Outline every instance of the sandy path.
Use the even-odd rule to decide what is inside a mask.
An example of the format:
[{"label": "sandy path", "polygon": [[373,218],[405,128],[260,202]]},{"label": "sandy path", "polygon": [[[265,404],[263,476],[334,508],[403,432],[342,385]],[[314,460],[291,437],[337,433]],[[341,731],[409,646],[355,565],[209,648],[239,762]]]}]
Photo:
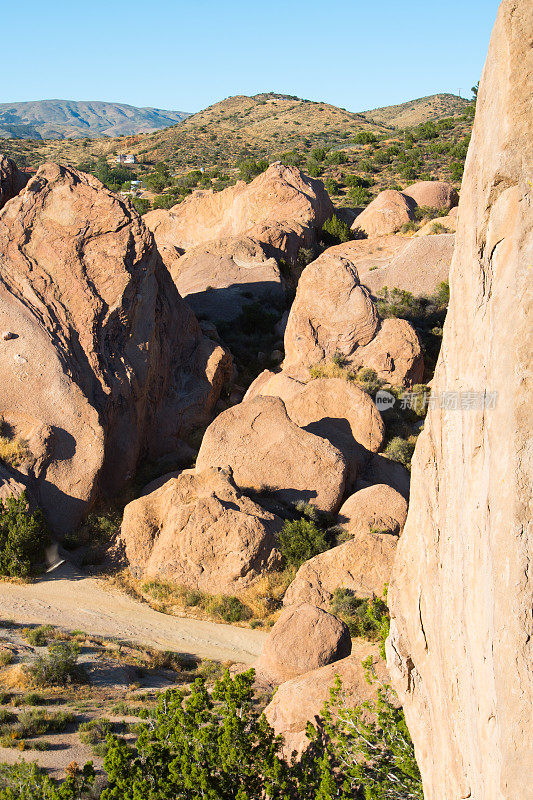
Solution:
[{"label": "sandy path", "polygon": [[0,582],[0,617],[22,623],[50,624],[71,630],[80,629],[93,635],[112,636],[156,647],[221,661],[230,660],[247,664],[253,663],[260,653],[266,637],[265,632],[205,621],[170,616],[160,613],[120,592],[101,579],[87,577],[68,564],[63,564],[45,577],[31,584],[22,585]]}]

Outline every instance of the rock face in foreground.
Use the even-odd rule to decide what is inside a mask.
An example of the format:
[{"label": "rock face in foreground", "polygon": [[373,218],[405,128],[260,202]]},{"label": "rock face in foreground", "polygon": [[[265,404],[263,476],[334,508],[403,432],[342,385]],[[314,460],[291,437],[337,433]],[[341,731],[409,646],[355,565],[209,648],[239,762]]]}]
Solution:
[{"label": "rock face in foreground", "polygon": [[335,512],[340,507],[347,474],[347,464],[339,450],[323,438],[300,428],[288,417],[285,406],[279,398],[260,396],[226,410],[213,421],[205,433],[196,463],[198,471],[210,467],[230,467],[236,484],[241,488],[269,494],[282,502],[290,504],[303,500],[312,503],[321,510]]},{"label": "rock face in foreground", "polygon": [[24,469],[30,490],[58,533],[76,525],[98,495],[115,493],[132,474],[141,455],[156,458],[179,447],[181,438],[196,425],[207,422],[232,363],[223,349],[204,337],[194,316],[178,294],[160,258],[151,235],[131,205],[104,188],[96,178],[51,163],[41,167],[24,190],[0,211],[0,330],[10,332],[10,338],[0,341],[0,413],[18,436],[29,442],[30,455]]},{"label": "rock face in foreground", "polygon": [[331,614],[308,603],[304,603],[284,610],[272,629],[266,642],[261,656],[257,664],[257,669],[265,673],[275,682],[279,683],[311,671],[349,656],[351,651],[351,638],[347,625]]},{"label": "rock face in foreground", "polygon": [[405,711],[423,778],[425,799],[514,800],[531,796],[533,668],[531,613],[533,546],[532,542],[531,377],[532,329],[533,197],[530,166],[533,162],[531,112],[533,4],[506,0],[500,6],[480,87],[475,123],[462,186],[456,246],[451,269],[451,300],[432,392],[474,392],[495,403],[493,407],[430,411],[414,457],[410,511],[399,547],[389,595],[392,616],[391,633],[387,646],[389,668]]},{"label": "rock face in foreground", "polygon": [[221,593],[231,594],[247,586],[264,571],[273,568],[280,559],[276,546],[276,536],[282,528],[282,520],[262,508],[238,491],[229,474],[221,470],[212,469],[197,473],[187,470],[176,476],[170,476],[163,484],[130,503],[126,506],[121,531],[121,538],[131,570],[137,578],[156,578],[214,594]]},{"label": "rock face in foreground", "polygon": [[29,176],[19,170],[13,160],[1,154],[0,155],[0,209],[4,206],[6,202],[16,196],[24,187],[28,181]]}]

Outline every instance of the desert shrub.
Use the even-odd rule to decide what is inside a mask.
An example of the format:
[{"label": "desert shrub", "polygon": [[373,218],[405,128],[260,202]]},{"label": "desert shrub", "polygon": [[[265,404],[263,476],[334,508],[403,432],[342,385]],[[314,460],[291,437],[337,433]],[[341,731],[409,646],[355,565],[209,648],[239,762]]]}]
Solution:
[{"label": "desert shrub", "polygon": [[350,199],[356,206],[360,206],[365,205],[369,202],[370,198],[370,194],[368,190],[364,187],[360,186],[352,186],[349,190],[348,195]]},{"label": "desert shrub", "polygon": [[[423,800],[422,781],[415,757],[413,744],[406,724],[403,710],[399,707],[395,693],[389,685],[378,685],[377,700],[363,703],[355,708],[351,708],[343,690],[341,681],[338,676],[315,727],[308,723],[307,736],[314,742],[314,749],[321,755],[313,759],[318,766],[319,794],[320,800],[363,798],[370,800]],[[367,660],[364,664],[369,682],[374,682],[376,678],[371,662]]]},{"label": "desert shrub", "polygon": [[321,238],[325,245],[329,246],[349,241],[353,236],[349,226],[335,215],[326,220],[322,228],[322,233]]},{"label": "desert shrub", "polygon": [[368,144],[377,142],[377,137],[372,132],[368,131],[359,131],[355,136],[353,141],[357,144]]},{"label": "desert shrub", "polygon": [[101,756],[105,756],[107,749],[106,740],[107,736],[113,733],[115,725],[106,718],[103,717],[85,722],[80,725],[78,729],[81,742],[90,745],[94,754]]},{"label": "desert shrub", "polygon": [[228,623],[232,623],[249,619],[252,615],[250,609],[238,598],[234,596],[222,595],[211,597],[207,605],[206,610],[214,616],[218,616],[224,621]]},{"label": "desert shrub", "polygon": [[326,157],[326,150],[321,147],[315,147],[311,152],[311,159],[317,162],[323,162]]},{"label": "desert shrub", "polygon": [[376,372],[370,368],[366,367],[362,367],[355,373],[355,382],[368,394],[373,395],[380,389],[383,383],[378,377]]},{"label": "desert shrub", "polygon": [[29,692],[22,696],[22,704],[32,706],[37,706],[45,704],[46,700],[41,694],[34,692]]},{"label": "desert shrub", "polygon": [[35,646],[42,647],[46,646],[53,631],[52,626],[48,625],[43,626],[39,626],[35,628],[23,628],[23,634],[30,645]]},{"label": "desert shrub", "polygon": [[62,712],[50,713],[43,709],[35,710],[25,711],[18,716],[17,725],[17,731],[20,738],[25,738],[35,736],[40,736],[50,733],[54,733],[63,732],[75,719],[75,714],[68,712]]},{"label": "desert shrub", "polygon": [[102,792],[102,800],[132,800],[143,797],[178,797],[182,800],[197,800],[199,793],[214,800],[243,800],[260,797],[289,798],[289,768],[280,755],[281,743],[257,707],[253,691],[254,672],[250,671],[231,678],[227,671],[209,694],[203,679],[196,679],[188,695],[180,691],[167,691],[161,699],[151,721],[138,726],[138,740],[131,746],[117,738],[110,739],[104,765],[110,786]]},{"label": "desert shrub", "polygon": [[147,213],[151,209],[151,205],[149,200],[145,198],[134,197],[132,200],[133,205],[138,214],[143,215]]},{"label": "desert shrub", "polygon": [[83,770],[76,768],[68,772],[65,781],[60,785],[48,776],[45,771],[38,767],[36,763],[27,763],[20,761],[13,765],[0,763],[0,800],[77,800],[82,797],[86,797],[88,792],[94,781],[94,770],[91,764],[86,764]]},{"label": "desert shrub", "polygon": [[13,662],[14,656],[12,652],[8,650],[4,650],[0,652],[0,668],[7,666]]},{"label": "desert shrub", "polygon": [[405,439],[399,436],[396,436],[388,443],[384,453],[389,459],[396,461],[402,464],[407,468],[410,469],[412,456],[414,451],[416,440],[413,436],[408,439]]},{"label": "desert shrub", "polygon": [[419,227],[417,222],[412,220],[410,220],[402,225],[400,229],[400,232],[404,234],[411,232],[415,232],[418,228]]},{"label": "desert shrub", "polygon": [[177,201],[176,195],[168,193],[163,193],[165,194],[160,194],[153,199],[152,206],[153,209],[169,209],[175,205]]},{"label": "desert shrub", "polygon": [[11,425],[0,417],[0,461],[9,466],[18,467],[29,457],[30,453],[27,444],[14,430]]},{"label": "desert shrub", "polygon": [[384,648],[384,643],[389,631],[389,615],[386,603],[386,592],[383,599],[379,598],[359,598],[351,590],[344,588],[337,588],[334,593],[330,605],[331,612],[342,620],[348,625],[351,635],[357,637],[363,637],[373,641],[381,639],[381,647]]},{"label": "desert shrub", "polygon": [[239,162],[238,166],[241,179],[249,182],[266,170],[269,165],[268,161],[264,159],[258,161],[252,158],[248,158]]},{"label": "desert shrub", "polygon": [[324,531],[320,529],[314,521],[305,519],[285,522],[279,536],[279,544],[280,550],[288,566],[298,569],[303,563],[318,554],[328,549],[328,544]]},{"label": "desert shrub", "polygon": [[306,170],[307,174],[311,177],[318,177],[322,174],[323,170],[323,166],[318,162],[316,160],[310,159],[307,164]]},{"label": "desert shrub", "polygon": [[430,234],[433,235],[446,233],[449,231],[448,230],[442,223],[434,222],[431,226],[430,230]]},{"label": "desert shrub", "polygon": [[334,151],[328,155],[327,160],[328,165],[339,165],[347,163],[347,154],[343,151]]},{"label": "desert shrub", "polygon": [[53,686],[84,681],[83,670],[78,666],[79,644],[62,642],[49,645],[47,654],[37,658],[33,664],[27,667],[27,671],[33,683],[39,687]]},{"label": "desert shrub", "polygon": [[43,515],[39,510],[31,511],[25,493],[18,498],[13,496],[0,501],[0,575],[22,577],[28,577],[34,568],[44,558],[44,550],[49,538]]},{"label": "desert shrub", "polygon": [[329,195],[335,195],[339,192],[340,186],[339,182],[332,178],[328,178],[325,182],[325,187]]}]

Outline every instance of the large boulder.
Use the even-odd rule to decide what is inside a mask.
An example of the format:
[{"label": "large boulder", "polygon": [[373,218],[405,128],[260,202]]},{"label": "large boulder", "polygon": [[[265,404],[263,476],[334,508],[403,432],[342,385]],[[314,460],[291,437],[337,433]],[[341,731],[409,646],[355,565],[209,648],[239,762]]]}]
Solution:
[{"label": "large boulder", "polygon": [[352,485],[372,454],[378,451],[383,441],[385,429],[381,416],[370,396],[352,383],[338,378],[313,380],[306,384],[292,379],[282,372],[275,374],[265,370],[253,383],[245,396],[245,400],[258,395],[280,397],[283,401],[289,416],[298,426],[331,442],[345,456],[349,469],[346,486]]},{"label": "large boulder", "polygon": [[368,289],[361,285],[356,266],[341,248],[335,247],[325,251],[321,256],[305,268],[301,276],[286,328],[284,341],[285,347],[284,373],[300,381],[308,381],[311,367],[340,356],[346,367],[369,367],[376,371],[381,379],[399,386],[420,382],[423,372],[423,355],[417,335],[408,322],[398,319],[387,319],[380,323],[378,314]]},{"label": "large boulder", "polygon": [[156,578],[206,592],[231,594],[248,586],[254,579],[277,564],[280,558],[276,545],[276,536],[282,528],[282,520],[262,508],[238,491],[229,473],[220,470],[211,469],[198,473],[188,470],[176,476],[170,476],[163,483],[126,506],[120,536],[131,571],[138,578]]},{"label": "large boulder", "polygon": [[406,387],[421,383],[424,375],[424,363],[421,345],[416,332],[407,320],[396,318],[390,318],[382,321],[380,328],[377,334],[369,344],[356,350],[350,361],[352,366],[370,368],[376,373],[378,378],[395,386]]},{"label": "large boulder", "polygon": [[316,232],[333,213],[333,207],[322,183],[306,176],[294,167],[287,167],[277,161],[249,184],[242,181],[220,192],[209,190],[196,192],[168,211],[153,211],[145,215],[146,224],[152,230],[164,258],[168,255],[174,261],[180,253],[198,245],[228,237],[249,236],[268,246],[270,255],[295,259],[300,247],[310,247],[316,243]]},{"label": "large boulder", "polygon": [[283,302],[285,292],[283,279],[275,257],[268,257],[266,245],[248,236],[228,238],[195,246],[169,265],[171,275],[180,293],[197,315],[216,321],[230,321],[239,316],[245,305],[250,303],[250,299],[266,304]]},{"label": "large boulder", "polygon": [[379,453],[372,456],[366,466],[364,473],[359,475],[356,487],[356,493],[368,487],[378,485],[387,485],[395,490],[407,500],[409,499],[410,487],[410,473],[403,465]]},{"label": "large boulder", "polygon": [[348,359],[357,348],[368,344],[374,336],[379,326],[378,314],[367,289],[360,285],[357,270],[348,258],[326,250],[321,256],[304,269],[300,279],[285,331],[285,352],[284,371],[297,377],[309,377],[308,368],[338,353]]},{"label": "large boulder", "polygon": [[288,760],[295,751],[299,756],[307,749],[309,742],[305,734],[308,722],[316,724],[316,718],[320,717],[325,701],[330,699],[330,690],[334,685],[336,676],[340,677],[348,707],[353,708],[365,702],[375,700],[377,696],[377,683],[372,684],[368,682],[362,662],[371,657],[377,680],[382,683],[388,683],[388,675],[384,662],[379,657],[377,646],[361,639],[353,639],[351,656],[294,678],[281,684],[265,711],[265,716],[277,735],[281,735],[284,740],[284,755]]},{"label": "large boulder", "polygon": [[260,396],[226,410],[217,417],[206,430],[196,462],[198,470],[213,467],[231,468],[235,482],[240,488],[268,494],[281,502],[292,504],[300,500],[311,502],[319,509],[331,512],[337,511],[341,503],[347,474],[346,462],[339,450],[324,439],[299,428],[288,416],[284,404],[279,398]]},{"label": "large boulder", "polygon": [[502,800],[531,797],[533,687],[531,619],[533,544],[531,429],[532,425],[533,233],[531,166],[533,159],[531,108],[533,4],[506,0],[500,6],[479,88],[474,126],[463,179],[455,250],[450,273],[451,299],[432,394],[444,400],[430,410],[413,459],[411,501],[407,522],[399,544],[389,595],[392,619],[387,654],[392,680],[402,702],[420,766],[426,800],[449,798],[492,798]]},{"label": "large boulder", "polygon": [[157,458],[179,447],[181,439],[197,425],[206,424],[231,368],[231,359],[220,346],[203,337],[194,315],[181,299],[161,261],[151,234],[131,205],[104,188],[97,178],[49,163],[41,167],[22,192],[0,211],[0,330],[7,332],[0,342],[0,375],[2,385],[10,389],[0,394],[0,412],[15,434],[33,442],[26,470],[27,484],[58,533],[74,527],[98,497],[115,494],[133,473],[141,456]]},{"label": "large boulder", "polygon": [[457,191],[453,185],[447,182],[438,180],[434,181],[420,181],[410,185],[402,190],[403,194],[413,199],[418,206],[443,209],[449,210],[458,204],[459,200],[459,196]]},{"label": "large boulder", "polygon": [[399,536],[403,529],[407,515],[407,503],[403,495],[387,484],[375,484],[355,492],[344,502],[339,511],[338,520],[342,528],[349,534],[376,532],[387,532]]},{"label": "large boulder", "polygon": [[29,176],[18,169],[14,161],[6,156],[0,153],[0,209],[4,206],[6,202],[16,196],[24,187],[29,180]]},{"label": "large boulder", "polygon": [[454,248],[455,236],[451,234],[437,234],[410,239],[407,245],[389,262],[384,264],[378,268],[359,273],[361,282],[370,289],[373,295],[378,295],[382,287],[396,288],[410,292],[416,296],[429,296],[436,290],[440,283],[449,279],[449,271]]},{"label": "large boulder", "polygon": [[258,670],[276,683],[281,683],[292,678],[349,656],[351,651],[351,637],[347,626],[335,616],[308,603],[304,603],[284,610],[270,632],[257,666]]},{"label": "large boulder", "polygon": [[403,225],[415,219],[416,202],[411,198],[396,190],[383,190],[369,204],[355,219],[351,227],[353,231],[365,234],[369,237],[382,236],[397,233]]}]

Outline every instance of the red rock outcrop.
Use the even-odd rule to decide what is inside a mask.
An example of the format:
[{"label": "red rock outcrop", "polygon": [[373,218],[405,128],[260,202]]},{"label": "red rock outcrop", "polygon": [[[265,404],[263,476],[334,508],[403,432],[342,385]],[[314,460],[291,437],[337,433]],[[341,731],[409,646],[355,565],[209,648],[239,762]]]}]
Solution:
[{"label": "red rock outcrop", "polygon": [[6,202],[16,196],[24,187],[29,180],[29,176],[18,169],[14,161],[6,156],[0,153],[0,209],[4,206]]},{"label": "red rock outcrop", "polygon": [[66,167],[43,165],[25,188],[0,211],[0,329],[14,334],[0,343],[0,377],[4,390],[0,395],[0,415],[32,442],[32,458],[28,468],[27,482],[58,533],[76,525],[98,495],[115,493],[133,473],[141,456],[157,457],[178,447],[181,438],[194,426],[207,422],[231,366],[229,356],[220,346],[203,337],[195,317],[178,294],[160,258],[151,235],[132,206],[104,188],[97,179]]},{"label": "red rock outcrop", "polygon": [[415,219],[414,210],[417,204],[413,199],[396,190],[383,190],[369,204],[355,219],[351,227],[353,231],[365,234],[370,237],[389,235],[398,232],[403,225]]},{"label": "red rock outcrop", "polygon": [[422,351],[415,331],[406,320],[388,319],[381,322],[368,289],[361,284],[357,270],[350,257],[345,256],[338,246],[328,250],[304,269],[300,279],[285,331],[285,358],[282,371],[303,382],[310,378],[310,368],[340,355],[347,367],[371,367],[384,380],[400,386],[420,382],[423,371]]},{"label": "red rock outcrop", "polygon": [[276,548],[276,536],[282,528],[282,520],[262,508],[238,491],[228,472],[211,469],[198,473],[188,470],[162,481],[151,492],[148,486],[143,495],[126,506],[120,536],[131,571],[138,578],[156,578],[210,593],[232,593],[246,587],[263,572],[274,568],[281,558]]},{"label": "red rock outcrop", "polygon": [[146,224],[154,233],[158,247],[165,259],[167,255],[174,261],[180,253],[198,245],[230,237],[248,236],[270,247],[268,254],[296,258],[299,248],[313,246],[316,232],[333,213],[333,206],[321,182],[308,177],[294,167],[286,167],[277,161],[249,184],[242,181],[220,192],[196,191],[184,201],[167,211],[153,211],[145,215]]},{"label": "red rock outcrop", "polygon": [[462,185],[456,245],[450,273],[451,299],[433,386],[433,396],[458,398],[458,408],[431,408],[414,455],[409,516],[399,544],[389,597],[392,619],[386,654],[392,678],[405,710],[421,770],[426,800],[470,798],[477,800],[514,800],[531,796],[533,671],[531,622],[533,541],[532,526],[531,398],[533,386],[531,366],[533,319],[532,299],[533,225],[531,90],[533,83],[533,4],[525,0],[504,0],[500,6],[479,88],[475,122]]}]

